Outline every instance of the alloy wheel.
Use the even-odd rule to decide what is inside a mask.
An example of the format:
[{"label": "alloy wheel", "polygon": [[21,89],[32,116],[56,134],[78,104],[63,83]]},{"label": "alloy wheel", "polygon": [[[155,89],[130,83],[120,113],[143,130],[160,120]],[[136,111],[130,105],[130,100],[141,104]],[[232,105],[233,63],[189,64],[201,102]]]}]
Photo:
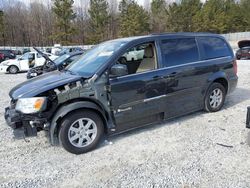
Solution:
[{"label": "alloy wheel", "polygon": [[97,126],[95,122],[92,119],[88,118],[81,118],[72,123],[69,129],[68,134],[68,138],[70,143],[74,146],[80,148],[85,147],[89,145],[95,140],[97,133]]}]

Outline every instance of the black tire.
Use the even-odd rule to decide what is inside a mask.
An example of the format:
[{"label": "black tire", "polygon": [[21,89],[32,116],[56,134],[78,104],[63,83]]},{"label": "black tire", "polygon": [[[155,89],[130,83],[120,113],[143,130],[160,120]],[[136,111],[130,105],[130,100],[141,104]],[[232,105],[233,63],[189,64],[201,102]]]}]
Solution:
[{"label": "black tire", "polygon": [[[219,111],[223,107],[225,100],[226,94],[226,90],[224,86],[222,84],[218,83],[214,82],[216,83],[212,83],[208,89],[205,99],[205,111],[210,112],[215,112]],[[213,105],[215,106],[211,105],[214,104],[212,101],[211,97],[213,97],[214,93],[212,93],[217,91],[221,91],[221,100],[216,99],[220,102],[214,102],[218,105]]]},{"label": "black tire", "polygon": [[8,72],[11,74],[16,74],[19,70],[17,66],[13,65],[12,65],[8,68]]},{"label": "black tire", "polygon": [[[103,122],[100,116],[96,113],[92,111],[86,110],[80,110],[71,113],[65,117],[62,121],[61,126],[59,133],[59,138],[61,143],[65,150],[66,150],[71,153],[76,154],[82,154],[94,149],[97,146],[101,139],[103,135],[104,131],[104,127]],[[72,144],[74,144],[69,139],[70,132],[70,128],[73,126],[76,121],[84,118],[90,119],[95,123],[97,130],[96,128],[97,132],[95,137],[93,140],[89,145],[85,146],[78,147]],[[75,140],[79,139],[78,140],[78,144],[80,141],[80,137]],[[77,134],[82,136],[79,132]],[[76,135],[77,133],[75,133],[72,137]],[[86,141],[88,140],[84,138]]]}]

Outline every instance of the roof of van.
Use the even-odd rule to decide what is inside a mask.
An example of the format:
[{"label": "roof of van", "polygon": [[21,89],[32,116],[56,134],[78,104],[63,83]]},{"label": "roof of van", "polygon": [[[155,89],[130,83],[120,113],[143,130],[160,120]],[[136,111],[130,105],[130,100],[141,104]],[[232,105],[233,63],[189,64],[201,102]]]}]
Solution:
[{"label": "roof of van", "polygon": [[122,38],[119,38],[111,40],[111,41],[115,41],[120,40],[129,41],[142,38],[156,37],[173,36],[217,36],[222,37],[221,35],[212,33],[204,32],[171,32],[167,33],[155,33],[147,35],[141,36],[134,36]]},{"label": "roof of van", "polygon": [[195,36],[204,36],[204,35],[208,36],[213,35],[219,35],[217,34],[206,32],[167,32],[165,33],[154,33],[150,35],[153,36],[151,35],[156,36],[162,36],[175,35],[179,35],[184,36],[182,35]]}]

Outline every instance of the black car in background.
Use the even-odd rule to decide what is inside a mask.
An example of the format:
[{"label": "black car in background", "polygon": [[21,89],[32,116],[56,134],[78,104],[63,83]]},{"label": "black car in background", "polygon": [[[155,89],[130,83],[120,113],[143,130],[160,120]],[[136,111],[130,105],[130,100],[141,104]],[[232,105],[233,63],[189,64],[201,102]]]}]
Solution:
[{"label": "black car in background", "polygon": [[238,60],[243,59],[250,59],[250,40],[241,40],[243,41],[239,41],[238,44],[239,49],[236,52],[236,57]]},{"label": "black car in background", "polygon": [[13,50],[1,49],[0,48],[0,53],[4,55],[4,60],[13,59],[17,58],[16,57],[16,55],[14,51]]},{"label": "black car in background", "polygon": [[[54,71],[27,81],[13,88],[9,94],[11,99],[10,106],[5,109],[5,118],[7,122],[14,130],[27,136],[36,136],[38,131],[44,130],[48,132],[52,145],[60,143],[67,151],[77,154],[85,153],[95,148],[102,139],[105,134],[109,135],[121,133],[125,131],[166,120],[201,110],[209,112],[217,112],[223,107],[226,96],[236,88],[238,79],[237,74],[237,65],[233,51],[224,38],[219,35],[203,33],[170,33],[117,39],[103,42],[87,52],[76,61],[68,66],[62,71]],[[142,59],[126,61],[119,61],[129,51],[136,48],[143,49],[144,54]]]},{"label": "black car in background", "polygon": [[50,61],[46,62],[43,66],[39,66],[31,69],[30,68],[27,74],[27,79],[29,79],[43,74],[44,73],[50,72],[56,70],[61,70],[65,68],[68,65],[79,58],[80,58],[83,53],[83,52],[78,51],[80,52],[75,52],[67,54],[65,54],[59,57],[53,61]]}]

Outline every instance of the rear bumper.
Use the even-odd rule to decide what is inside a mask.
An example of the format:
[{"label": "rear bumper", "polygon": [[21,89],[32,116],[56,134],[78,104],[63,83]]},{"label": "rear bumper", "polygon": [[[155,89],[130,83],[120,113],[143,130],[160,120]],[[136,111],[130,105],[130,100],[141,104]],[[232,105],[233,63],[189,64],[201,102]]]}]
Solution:
[{"label": "rear bumper", "polygon": [[237,86],[238,80],[238,76],[236,76],[231,78],[230,77],[229,83],[228,94],[232,93],[236,88]]},{"label": "rear bumper", "polygon": [[250,105],[247,109],[247,113],[246,122],[246,128],[249,128],[250,130]]}]

